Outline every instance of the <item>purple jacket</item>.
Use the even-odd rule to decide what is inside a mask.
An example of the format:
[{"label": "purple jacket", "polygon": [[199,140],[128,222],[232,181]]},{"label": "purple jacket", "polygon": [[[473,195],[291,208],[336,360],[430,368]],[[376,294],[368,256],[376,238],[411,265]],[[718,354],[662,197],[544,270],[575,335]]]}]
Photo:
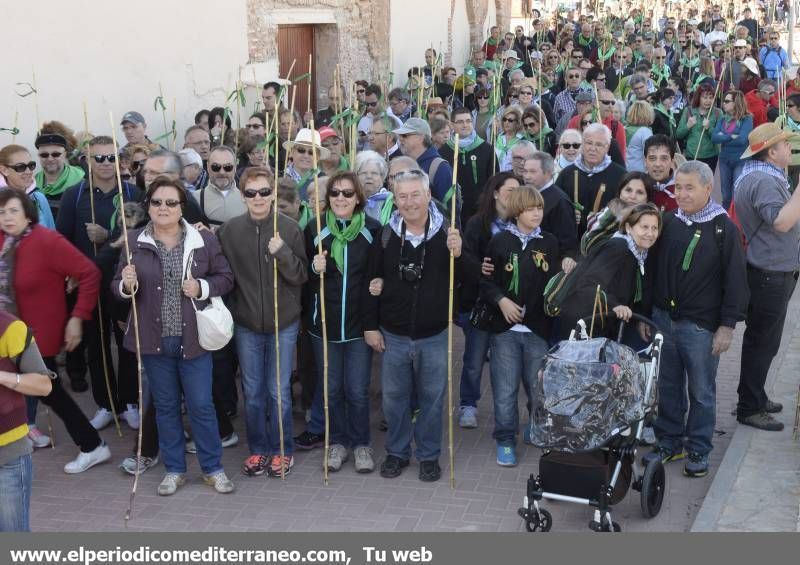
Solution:
[{"label": "purple jacket", "polygon": [[[128,232],[128,241],[138,280],[138,287],[135,292],[138,317],[141,354],[160,354],[162,326],[161,321],[161,298],[162,266],[154,240],[142,228]],[[182,219],[185,235],[183,255],[183,270],[185,274],[190,256],[192,261],[191,276],[201,284],[201,297],[195,301],[198,311],[206,307],[209,297],[225,295],[233,289],[234,279],[228,262],[215,235],[207,230],[199,231]],[[195,312],[190,299],[181,295],[181,309],[183,325],[182,336],[183,359],[193,359],[206,352],[199,344]],[[115,276],[111,284],[111,290],[118,299],[130,300],[131,296],[125,293],[123,286],[121,272],[127,262],[122,252]],[[134,330],[131,318],[132,308],[124,338],[125,349],[136,351]]]}]

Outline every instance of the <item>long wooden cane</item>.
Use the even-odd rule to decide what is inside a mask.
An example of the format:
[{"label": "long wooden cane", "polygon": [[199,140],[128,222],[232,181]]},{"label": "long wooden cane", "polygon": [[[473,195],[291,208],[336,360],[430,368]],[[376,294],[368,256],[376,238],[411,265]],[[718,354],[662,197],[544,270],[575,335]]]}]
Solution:
[{"label": "long wooden cane", "polygon": [[34,105],[36,120],[36,132],[37,136],[41,128],[41,122],[39,110],[39,95],[36,76],[35,68],[32,67],[32,83],[34,99]]},{"label": "long wooden cane", "polygon": [[[287,135],[287,140],[291,140],[292,134],[292,130],[294,126],[294,112],[295,102],[297,90],[297,85],[292,84],[292,92],[290,108],[289,121],[289,125]],[[288,166],[289,153],[287,150],[284,166],[284,172]]]},{"label": "long wooden cane", "polygon": [[[307,88],[307,104],[306,109],[308,112],[312,112],[312,117],[313,115],[311,104],[311,98],[313,81],[312,68],[312,54],[309,54],[308,63],[308,75],[309,73]],[[313,129],[313,124],[310,128]]]},{"label": "long wooden cane", "polygon": [[[162,116],[164,128],[164,135],[167,136],[169,135],[169,131],[167,127],[166,106],[163,101],[164,100],[163,95],[163,90],[161,82],[159,82],[159,99],[161,100]],[[224,118],[223,121],[224,123]]]},{"label": "long wooden cane", "polygon": [[577,166],[574,172],[573,183],[573,191],[575,207],[575,214],[576,224],[580,225],[581,215],[580,210],[578,206],[580,205],[579,198],[579,172]]},{"label": "long wooden cane", "polygon": [[[453,324],[454,302],[454,282],[455,256],[451,250],[449,260],[449,284],[448,307],[448,363],[447,367],[448,373],[448,429],[450,480],[450,489],[455,489],[454,454],[453,404]],[[450,226],[454,228],[456,224],[457,186],[459,143],[459,136],[456,132],[454,140],[454,153],[452,183],[451,212],[451,219]]]},{"label": "long wooden cane", "polygon": [[16,137],[18,132],[19,112],[18,110],[15,110],[13,126],[12,127],[12,144],[16,144]]},{"label": "long wooden cane", "polygon": [[[281,479],[285,481],[285,467],[284,462],[285,452],[284,433],[282,417],[282,395],[280,373],[279,317],[278,296],[278,272],[277,259],[272,256],[273,270],[273,297],[275,358],[278,422],[280,453],[280,467]],[[275,181],[273,194],[277,197],[273,199],[272,211],[273,215],[273,237],[278,237],[278,221],[277,198],[278,185],[279,145],[279,136],[276,128],[275,143]],[[274,112],[274,119],[277,124],[279,104],[277,100]]]},{"label": "long wooden cane", "polygon": [[[98,314],[98,325],[99,329],[101,346],[100,345],[103,368],[104,378],[110,408],[117,432],[119,437],[122,437],[121,429],[118,416],[116,410],[110,382],[108,357],[105,342],[105,337],[104,316],[101,297],[98,296],[97,304]],[[92,158],[89,151],[87,151],[88,183],[91,220],[92,224],[96,224],[93,178],[92,175]],[[83,105],[84,117],[84,129],[88,133],[88,111],[85,101]],[[97,247],[96,243],[92,242],[93,249],[95,257],[97,254]],[[121,175],[117,180],[121,188]],[[115,155],[118,155],[118,149],[115,144]],[[114,131],[115,124],[111,123],[112,131]],[[115,161],[118,167],[118,158]],[[120,210],[122,210],[122,206],[120,202]]]},{"label": "long wooden cane", "polygon": [[[707,128],[703,126],[694,157],[696,161],[701,147],[701,143],[704,135]],[[717,93],[718,95],[720,85],[722,81],[717,81],[717,83],[713,100],[716,101]],[[711,107],[708,111],[705,119],[708,120],[714,109],[713,102]],[[724,65],[723,67],[723,75],[724,73]]]},{"label": "long wooden cane", "polygon": [[[326,316],[325,281],[325,270],[319,273],[320,279],[320,320],[322,328],[323,381],[324,418],[325,424],[323,465],[324,484],[328,485],[328,467],[330,428],[329,410],[328,353],[328,346]],[[315,201],[315,210],[317,234],[317,251],[319,255],[323,254],[321,231],[321,217],[318,176],[314,174],[314,184],[316,196]],[[318,165],[316,144],[312,140],[312,155],[313,169],[316,170]],[[312,119],[310,128],[314,131],[314,123]]]},{"label": "long wooden cane", "polygon": [[[135,292],[131,292],[131,314],[133,321],[137,368],[138,404],[138,408],[140,423],[143,419],[142,376],[142,366],[137,304]],[[119,164],[119,160],[115,160],[115,167],[119,199],[119,211],[123,216],[122,227],[126,258],[128,267],[132,264],[132,257],[128,240],[127,224],[124,220],[124,194]],[[136,471],[129,501],[129,505],[124,518],[126,526],[132,515],[135,496],[141,471],[140,467],[141,461],[143,426],[140,424],[137,435],[137,446]],[[115,154],[118,154],[118,146],[115,129],[115,124],[112,113],[109,111],[109,117]]]}]

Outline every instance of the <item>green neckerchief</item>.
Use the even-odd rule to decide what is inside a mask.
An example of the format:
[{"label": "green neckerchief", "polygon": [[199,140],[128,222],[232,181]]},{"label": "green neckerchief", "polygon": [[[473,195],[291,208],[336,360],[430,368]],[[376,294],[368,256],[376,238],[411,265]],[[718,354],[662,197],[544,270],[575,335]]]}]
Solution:
[{"label": "green neckerchief", "polygon": [[602,45],[598,45],[597,54],[598,60],[603,61],[607,61],[616,51],[616,47],[612,45],[608,51],[603,51]]},{"label": "green neckerchief", "polygon": [[642,126],[638,125],[625,125],[624,127],[626,135],[626,139],[630,140],[635,134]]},{"label": "green neckerchief", "polygon": [[692,260],[694,251],[698,244],[701,236],[701,231],[698,227],[695,232],[685,252],[684,257],[682,263],[682,269],[685,273],[689,270]]},{"label": "green neckerchief", "polygon": [[331,245],[331,254],[340,272],[344,274],[344,250],[347,243],[356,239],[365,225],[365,213],[361,211],[355,213],[346,227],[343,230],[340,222],[336,217],[332,210],[328,209],[326,213],[326,227],[334,238]]},{"label": "green neckerchief", "polygon": [[642,299],[642,277],[641,273],[638,268],[636,271],[636,283],[634,299],[634,303],[641,303]]},{"label": "green neckerchief", "polygon": [[317,167],[317,169],[312,168],[300,178],[297,182],[297,187],[299,191],[314,175],[318,175],[320,171]]},{"label": "green neckerchief", "polygon": [[656,111],[660,112],[668,117],[670,126],[673,131],[676,127],[676,121],[675,117],[673,113],[665,109],[662,103],[658,103],[655,108]]},{"label": "green neckerchief", "polygon": [[82,168],[73,166],[66,164],[61,174],[56,181],[50,184],[45,184],[44,172],[41,168],[35,175],[35,179],[36,185],[43,194],[48,197],[54,197],[63,193],[66,188],[74,185],[81,181],[86,174]]},{"label": "green neckerchief", "polygon": [[655,86],[660,87],[661,82],[670,79],[670,70],[668,65],[664,64],[665,65],[656,65],[652,67],[651,72],[655,81]]},{"label": "green neckerchief", "polygon": [[785,119],[785,123],[786,125],[791,131],[796,132],[800,132],[800,123],[796,122],[787,114],[784,115]]},{"label": "green neckerchief", "polygon": [[702,74],[704,73],[699,73],[690,89],[690,92],[694,91],[700,84],[703,81],[710,78],[713,78],[708,75]]},{"label": "green neckerchief", "polygon": [[524,139],[534,144],[538,151],[544,151],[543,147],[539,147],[539,140],[541,139],[543,143],[547,135],[553,131],[550,127],[544,126],[541,131],[535,134],[531,135],[527,134],[528,133],[523,134]]},{"label": "green neckerchief", "polygon": [[578,43],[583,47],[588,47],[591,43],[593,38],[591,36],[588,38],[584,38],[583,34],[579,34],[578,37]]},{"label": "green neckerchief", "polygon": [[349,161],[346,156],[341,156],[339,162],[337,170],[340,171],[348,171],[350,168]]},{"label": "green neckerchief", "polygon": [[572,67],[570,63],[561,63],[556,67],[555,72],[556,74],[564,72],[568,70]]},{"label": "green neckerchief", "polygon": [[301,230],[304,230],[307,226],[312,218],[314,217],[312,212],[309,206],[306,202],[301,202],[300,207],[300,212],[298,220],[298,224]]},{"label": "green neckerchief", "polygon": [[682,67],[686,68],[693,69],[699,66],[700,56],[698,55],[690,59],[685,53],[682,53],[680,57],[679,63]]},{"label": "green neckerchief", "polygon": [[[485,141],[478,135],[476,135],[474,140],[467,146],[463,147],[459,147],[459,154],[461,158],[461,163],[462,167],[466,167],[467,154],[472,151]],[[477,158],[472,155],[470,160],[473,179],[473,183],[477,184],[478,180],[477,169]],[[447,144],[455,153],[455,144],[453,139],[448,139]]]},{"label": "green neckerchief", "polygon": [[513,136],[509,142],[505,142],[503,138],[504,138],[505,134],[501,133],[497,138],[495,143],[495,147],[504,155],[514,147],[522,138],[517,134]]},{"label": "green neckerchief", "polygon": [[389,221],[391,217],[393,210],[394,206],[394,202],[393,193],[390,192],[383,204],[381,208],[379,222],[380,220],[381,225],[386,225]]},{"label": "green neckerchief", "polygon": [[639,62],[643,59],[644,55],[641,51],[633,50],[632,54],[633,56],[633,61],[638,64],[638,62]]},{"label": "green neckerchief", "polygon": [[506,270],[509,270],[509,265],[511,266],[511,270],[512,274],[508,287],[508,291],[513,293],[515,297],[519,297],[519,276],[518,253],[511,253],[509,257],[509,262],[507,266],[506,265]]},{"label": "green neckerchief", "polygon": [[486,41],[487,45],[495,46],[498,45],[498,44],[500,40],[498,39],[494,39],[493,37],[489,36]]}]

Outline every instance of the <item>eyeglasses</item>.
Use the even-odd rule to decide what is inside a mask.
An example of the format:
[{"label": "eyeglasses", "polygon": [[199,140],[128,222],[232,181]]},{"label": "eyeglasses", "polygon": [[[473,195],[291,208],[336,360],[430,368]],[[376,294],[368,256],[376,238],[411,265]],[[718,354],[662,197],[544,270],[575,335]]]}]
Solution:
[{"label": "eyeglasses", "polygon": [[51,158],[56,159],[60,157],[64,154],[63,152],[55,151],[53,152],[43,152],[39,153],[39,157],[42,159],[46,159]]},{"label": "eyeglasses", "polygon": [[653,59],[656,60],[663,60],[667,57],[663,56],[654,56]]},{"label": "eyeglasses", "polygon": [[365,89],[357,89],[356,92],[358,94],[363,94],[365,93]]},{"label": "eyeglasses", "polygon": [[141,167],[143,167],[146,162],[146,158],[141,160],[132,160],[130,163],[129,168],[132,172],[136,172]]},{"label": "eyeglasses", "polygon": [[510,117],[503,117],[502,120],[505,123],[514,123],[518,120],[516,118]]},{"label": "eyeglasses", "polygon": [[588,121],[581,121],[581,126],[584,127],[588,126],[589,125],[594,122]]},{"label": "eyeglasses", "polygon": [[581,145],[581,143],[561,143],[560,146],[564,149],[576,149],[574,150],[580,149]]},{"label": "eyeglasses", "polygon": [[159,199],[150,199],[149,204],[151,207],[160,208],[163,204],[170,208],[175,208],[183,203],[179,200],[175,200],[169,199],[165,200]]},{"label": "eyeglasses", "polygon": [[208,167],[214,172],[220,172],[220,170],[224,170],[226,172],[231,172],[235,169],[233,164],[222,164],[214,163]]},{"label": "eyeglasses", "polygon": [[244,189],[243,194],[245,198],[252,199],[256,197],[257,195],[265,198],[269,197],[272,193],[272,188],[264,188],[262,189]]},{"label": "eyeglasses", "polygon": [[248,129],[260,129],[265,128],[265,126],[261,124],[246,124],[245,128],[246,127]]},{"label": "eyeglasses", "polygon": [[610,106],[614,105],[616,102],[616,100],[600,100],[600,101],[603,105]]},{"label": "eyeglasses", "polygon": [[581,78],[581,75],[579,74],[569,74],[566,78],[573,79]]},{"label": "eyeglasses", "polygon": [[488,95],[481,95],[477,96],[477,99],[488,99],[491,97]]},{"label": "eyeglasses", "polygon": [[35,170],[37,165],[35,161],[31,161],[27,163],[20,163],[13,165],[6,165],[11,169],[18,173],[23,173],[27,168],[31,171]]},{"label": "eyeglasses", "polygon": [[93,157],[96,163],[100,164],[105,162],[106,160],[110,163],[112,163],[116,162],[117,156],[113,154],[109,154],[111,155],[94,155]]},{"label": "eyeglasses", "polygon": [[355,190],[342,190],[332,189],[328,191],[330,198],[335,198],[341,195],[345,198],[349,199],[354,197],[356,193]]}]

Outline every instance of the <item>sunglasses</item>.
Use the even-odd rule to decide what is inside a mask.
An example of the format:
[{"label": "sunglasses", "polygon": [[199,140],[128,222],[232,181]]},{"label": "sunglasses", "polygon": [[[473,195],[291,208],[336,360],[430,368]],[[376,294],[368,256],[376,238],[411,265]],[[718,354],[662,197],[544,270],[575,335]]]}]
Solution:
[{"label": "sunglasses", "polygon": [[264,188],[259,190],[253,189],[244,189],[243,194],[245,198],[252,199],[258,195],[264,198],[269,197],[272,193],[272,188]]},{"label": "sunglasses", "polygon": [[525,122],[524,125],[526,128],[530,128],[535,126],[537,125],[536,122]]},{"label": "sunglasses", "polygon": [[481,95],[476,98],[478,99],[488,99],[490,98],[489,95]]},{"label": "sunglasses", "polygon": [[786,108],[794,108],[797,107],[793,104],[786,103]]},{"label": "sunglasses", "polygon": [[581,143],[561,143],[560,146],[565,149],[580,149],[581,145]]},{"label": "sunglasses", "polygon": [[510,123],[514,123],[518,120],[516,118],[506,117],[505,116],[502,120],[505,124],[506,122]]},{"label": "sunglasses", "polygon": [[65,153],[57,151],[56,151],[54,152],[49,152],[51,153],[45,152],[39,153],[39,157],[42,159],[46,159],[51,158],[56,159],[60,157]]},{"label": "sunglasses", "polygon": [[617,102],[614,100],[600,100],[600,101],[603,105],[610,106],[614,105]]},{"label": "sunglasses", "polygon": [[143,160],[132,160],[130,163],[129,168],[132,172],[136,172],[139,168],[144,166],[146,159],[141,159]]},{"label": "sunglasses", "polygon": [[376,107],[378,104],[377,100],[376,102],[365,102],[365,105],[368,107]]},{"label": "sunglasses", "polygon": [[778,40],[781,38],[776,36],[774,37],[770,37],[770,39],[771,41]]},{"label": "sunglasses", "polygon": [[581,75],[579,74],[569,74],[566,78],[573,79],[581,78]]},{"label": "sunglasses", "polygon": [[363,94],[365,93],[365,89],[357,89],[356,92],[358,94]]},{"label": "sunglasses", "polygon": [[531,91],[521,91],[520,90],[519,95],[525,95],[532,96],[533,94],[533,92]]},{"label": "sunglasses", "polygon": [[168,200],[156,199],[151,199],[149,203],[150,207],[160,208],[163,204],[170,208],[174,208],[182,204],[181,200],[166,199]]},{"label": "sunglasses", "polygon": [[35,161],[31,161],[27,163],[20,163],[13,165],[6,165],[11,169],[18,173],[23,173],[27,168],[31,171],[35,170],[37,165]]},{"label": "sunglasses", "polygon": [[96,163],[101,164],[99,163],[103,163],[107,160],[110,164],[116,162],[117,156],[113,154],[109,154],[111,155],[94,155],[93,157]]},{"label": "sunglasses", "polygon": [[582,127],[585,127],[589,125],[594,122],[588,121],[582,121],[581,124]]},{"label": "sunglasses", "polygon": [[220,170],[224,170],[226,172],[230,172],[234,170],[234,165],[232,164],[227,164],[221,165],[217,163],[213,163],[208,167],[214,172],[220,172]]},{"label": "sunglasses", "polygon": [[328,191],[330,198],[335,198],[341,195],[342,196],[348,199],[353,198],[356,194],[355,190],[341,190],[333,189]]}]

